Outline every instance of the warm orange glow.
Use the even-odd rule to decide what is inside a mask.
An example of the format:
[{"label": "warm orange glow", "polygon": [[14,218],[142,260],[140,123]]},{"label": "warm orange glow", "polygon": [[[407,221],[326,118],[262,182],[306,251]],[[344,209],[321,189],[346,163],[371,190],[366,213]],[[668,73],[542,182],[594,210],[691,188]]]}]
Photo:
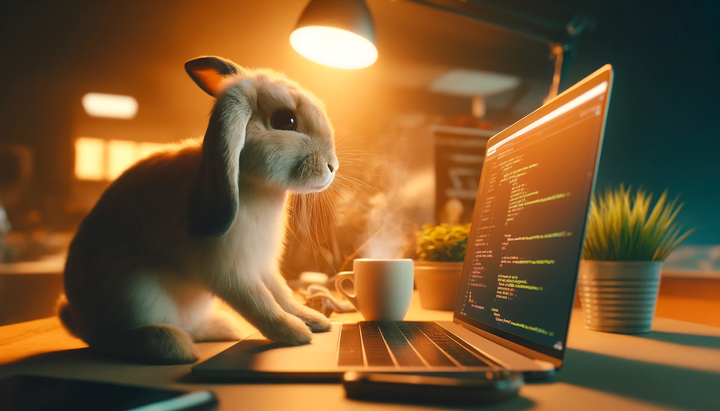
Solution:
[{"label": "warm orange glow", "polygon": [[110,140],[108,143],[108,158],[107,177],[112,180],[116,178],[132,165],[134,164],[137,158],[137,153],[138,143],[130,141],[114,140]]},{"label": "warm orange glow", "polygon": [[87,93],[82,98],[82,104],[87,114],[94,117],[101,117],[125,119],[131,119],[135,117],[138,109],[138,104],[135,98],[129,96],[108,94],[96,93]]},{"label": "warm orange glow", "polygon": [[103,180],[105,177],[105,141],[101,139],[91,138],[78,138],[75,143],[75,174],[76,178],[84,180]]},{"label": "warm orange glow", "polygon": [[371,66],[377,59],[378,53],[372,42],[357,34],[337,28],[318,26],[297,28],[290,37],[291,46],[301,55],[315,62],[331,67],[347,69],[357,69]]}]

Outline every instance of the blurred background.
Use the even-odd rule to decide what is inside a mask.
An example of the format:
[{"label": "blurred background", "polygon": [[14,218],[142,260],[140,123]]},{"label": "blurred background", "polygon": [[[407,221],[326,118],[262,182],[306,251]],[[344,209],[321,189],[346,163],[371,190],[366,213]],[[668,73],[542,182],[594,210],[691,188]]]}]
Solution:
[{"label": "blurred background", "polygon": [[[49,274],[59,286],[63,255],[77,226],[110,182],[135,161],[181,139],[203,135],[213,101],[188,78],[183,68],[184,61],[202,55],[218,55],[250,68],[266,67],[283,72],[324,101],[336,130],[341,176],[334,189],[322,196],[294,200],[293,228],[283,269],[289,279],[308,269],[334,274],[354,251],[371,237],[377,240],[363,252],[399,255],[413,252],[407,240],[421,223],[451,220],[467,221],[481,165],[463,145],[470,141],[482,141],[540,106],[550,89],[554,65],[548,46],[493,26],[402,0],[370,0],[366,2],[375,20],[378,57],[376,64],[361,70],[334,69],[309,61],[295,52],[288,41],[307,0],[223,1],[154,0],[142,1],[3,1],[0,5],[0,203],[8,215],[0,215],[0,261],[17,264],[11,269],[0,265],[0,294],[16,278],[2,273]],[[484,1],[550,21],[567,22],[578,13],[594,17],[596,24],[581,35],[567,75],[570,85],[610,62],[615,68],[615,80],[598,180],[598,189],[623,182],[659,194],[666,189],[686,203],[678,220],[697,230],[665,265],[680,271],[711,273],[720,272],[720,217],[718,107],[720,60],[720,3],[711,0],[645,2],[557,0],[550,3],[527,0]],[[127,96],[127,118],[95,117],[87,107],[88,92]],[[475,75],[485,110],[473,113],[473,97],[454,85],[452,72]],[[459,214],[447,215],[448,188],[462,200]],[[443,156],[455,146],[470,157]],[[8,314],[0,323],[26,318]],[[449,167],[466,171],[448,176]],[[28,290],[43,294],[26,280]]]}]

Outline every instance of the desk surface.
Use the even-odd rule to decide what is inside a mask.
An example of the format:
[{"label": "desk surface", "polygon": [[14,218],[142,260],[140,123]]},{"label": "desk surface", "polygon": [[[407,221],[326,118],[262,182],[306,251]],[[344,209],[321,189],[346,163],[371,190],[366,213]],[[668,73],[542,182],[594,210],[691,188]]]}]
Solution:
[{"label": "desk surface", "polygon": [[[720,410],[720,328],[661,318],[656,318],[652,333],[638,336],[616,335],[584,330],[581,311],[575,310],[572,316],[565,367],[553,379],[540,383],[525,384],[517,399],[482,410],[503,409],[561,410],[565,409],[632,410],[668,409]],[[213,390],[219,399],[221,410],[327,410],[412,409],[408,406],[367,403],[347,400],[340,384],[197,384],[188,379],[192,365],[154,366],[123,363],[91,353],[83,342],[67,334],[55,317],[0,327],[0,377],[18,373],[77,378],[190,389],[204,388]],[[416,294],[406,320],[450,320],[452,313],[420,309]],[[227,348],[234,343],[198,343],[202,361]],[[358,321],[358,314],[333,315],[333,321]],[[248,334],[252,329],[246,325]]]}]

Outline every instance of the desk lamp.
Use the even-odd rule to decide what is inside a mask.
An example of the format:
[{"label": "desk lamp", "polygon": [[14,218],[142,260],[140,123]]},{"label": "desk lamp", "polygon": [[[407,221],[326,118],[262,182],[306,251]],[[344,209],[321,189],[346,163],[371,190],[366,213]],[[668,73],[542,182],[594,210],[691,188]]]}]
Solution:
[{"label": "desk lamp", "polygon": [[[376,61],[378,53],[375,44],[374,26],[371,15],[364,0],[311,0],[301,16],[295,29],[290,37],[291,46],[303,56],[318,63],[336,68],[353,69],[368,67]],[[551,53],[555,56],[555,71],[548,99],[554,98],[565,84],[571,55],[575,52],[577,36],[586,28],[594,24],[594,19],[579,15],[566,24],[554,22],[525,14],[481,0],[405,0],[411,2],[469,18],[499,27],[549,45]]]},{"label": "desk lamp", "polygon": [[291,45],[298,53],[315,62],[332,67],[347,69],[358,69],[370,66],[376,61],[378,53],[375,44],[374,26],[372,18],[364,0],[312,0],[305,9],[299,20],[296,28],[290,36]]}]

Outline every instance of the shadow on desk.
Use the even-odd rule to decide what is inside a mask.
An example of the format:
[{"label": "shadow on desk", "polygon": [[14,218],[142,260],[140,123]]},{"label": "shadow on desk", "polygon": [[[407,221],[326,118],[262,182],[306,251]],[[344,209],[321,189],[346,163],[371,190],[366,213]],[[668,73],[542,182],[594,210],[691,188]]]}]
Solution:
[{"label": "shadow on desk", "polygon": [[73,364],[96,364],[100,366],[127,364],[122,362],[95,352],[86,347],[80,348],[50,352],[32,355],[11,363],[3,364],[2,369],[15,366],[21,365],[25,367],[31,367],[36,364],[44,367],[53,366],[69,366]]},{"label": "shadow on desk", "polygon": [[[717,410],[720,395],[717,390],[720,385],[720,374],[709,372],[627,359],[572,349],[567,349],[565,366],[559,371],[555,380],[570,384],[660,405],[697,410]],[[663,354],[671,356],[673,352],[669,351]]]},{"label": "shadow on desk", "polygon": [[[54,377],[100,380],[136,385],[159,386],[188,389],[210,389],[218,393],[222,391],[226,397],[220,396],[221,404],[238,394],[237,386],[247,386],[262,397],[261,391],[269,386],[279,387],[284,394],[291,396],[299,394],[298,390],[305,391],[317,389],[322,393],[335,392],[342,389],[339,383],[326,384],[327,382],[310,383],[306,381],[287,381],[283,384],[269,384],[265,381],[258,381],[238,383],[226,380],[215,381],[193,378],[190,372],[191,365],[159,366],[130,363],[121,361],[95,353],[87,348],[80,348],[34,355],[0,366],[0,377],[21,373]],[[469,407],[423,404],[407,404],[416,407],[436,410],[465,410],[480,409],[484,411],[503,410],[527,410],[537,406],[533,400],[523,397],[521,388],[520,396],[507,401],[496,404]],[[387,404],[349,400],[344,400],[359,405],[366,404],[371,406]],[[308,398],[313,401],[318,398]],[[318,409],[324,409],[321,405]]]},{"label": "shadow on desk", "polygon": [[19,373],[63,377],[72,375],[76,378],[81,378],[85,375],[93,377],[100,371],[107,370],[107,371],[119,369],[128,364],[94,352],[88,348],[78,348],[76,349],[64,350],[33,355],[11,363],[3,364],[0,368],[0,377]]},{"label": "shadow on desk", "polygon": [[[520,390],[520,397],[492,406],[483,406],[482,410],[524,410],[536,406],[534,395],[545,384],[557,383],[584,388],[651,404],[694,410],[716,410],[720,399],[720,374],[711,372],[629,359],[574,349],[567,349],[565,365],[555,378],[545,382],[532,383]],[[192,365],[162,366],[131,364],[97,354],[86,348],[81,348],[35,355],[0,366],[0,377],[19,373],[63,377],[83,378],[153,386],[173,386],[179,388],[208,388],[224,394],[227,402],[237,395],[246,395],[244,390],[242,394],[231,384],[213,384],[208,381],[198,381],[189,377]],[[337,384],[301,384],[296,386],[289,384],[279,388],[284,393],[303,395],[304,391],[316,389],[324,395],[340,395]],[[249,391],[260,395],[278,395],[273,386],[255,382],[251,384],[237,384],[255,386]],[[658,333],[657,338],[676,338],[670,333]],[[577,409],[592,408],[592,404],[575,404]],[[661,356],[673,356],[673,349],[666,349]],[[523,397],[523,392],[528,389],[528,398]]]},{"label": "shadow on desk", "polygon": [[[637,337],[658,341],[681,345],[703,348],[714,348],[720,350],[720,341],[720,337],[714,336],[691,334],[677,333],[657,331],[646,334],[638,334]],[[720,351],[718,353],[720,356]]]},{"label": "shadow on desk", "polygon": [[78,348],[32,355],[14,362],[7,363],[0,366],[0,377],[18,374],[28,374],[64,378],[70,378],[112,381],[120,383],[157,386],[175,382],[190,371],[190,366],[184,365],[165,366],[138,364],[120,361],[94,352],[88,348]]}]

